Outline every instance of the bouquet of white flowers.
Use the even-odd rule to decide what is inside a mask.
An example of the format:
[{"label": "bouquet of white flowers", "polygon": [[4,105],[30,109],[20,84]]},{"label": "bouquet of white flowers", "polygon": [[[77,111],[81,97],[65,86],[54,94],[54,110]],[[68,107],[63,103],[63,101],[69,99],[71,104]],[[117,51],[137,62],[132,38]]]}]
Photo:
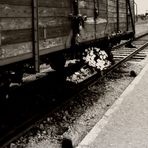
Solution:
[{"label": "bouquet of white flowers", "polygon": [[100,48],[92,47],[94,48],[90,48],[86,49],[83,55],[83,59],[85,63],[94,68],[102,71],[103,70],[110,66],[111,64],[112,63],[108,60],[108,56],[107,53],[103,50],[98,49]]},{"label": "bouquet of white flowers", "polygon": [[100,71],[104,70],[111,65],[111,63],[108,59],[108,55],[107,54],[104,50],[100,50],[99,48],[93,47],[91,48],[85,49],[85,52],[83,54],[83,58],[84,62],[86,65],[82,67],[79,71],[76,72],[72,75],[68,77],[67,76],[67,81],[70,81],[76,83],[76,84],[81,82],[88,78],[97,73],[98,69]]}]

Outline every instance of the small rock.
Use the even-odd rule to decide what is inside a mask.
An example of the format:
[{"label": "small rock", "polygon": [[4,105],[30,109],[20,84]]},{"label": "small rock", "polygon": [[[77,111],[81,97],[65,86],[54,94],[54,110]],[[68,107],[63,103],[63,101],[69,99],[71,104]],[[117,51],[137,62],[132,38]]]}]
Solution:
[{"label": "small rock", "polygon": [[137,76],[136,72],[132,70],[131,72],[130,70],[130,76],[132,77],[136,77]]},{"label": "small rock", "polygon": [[62,147],[63,148],[73,148],[72,140],[67,138],[64,138],[62,141],[62,145],[61,143]]},{"label": "small rock", "polygon": [[46,134],[48,132],[44,131],[43,130],[43,134]]},{"label": "small rock", "polygon": [[44,119],[43,123],[46,124],[46,121]]},{"label": "small rock", "polygon": [[68,111],[65,111],[65,115],[68,116],[69,115]]},{"label": "small rock", "polygon": [[50,120],[49,116],[47,119],[48,123]]},{"label": "small rock", "polygon": [[111,105],[109,104],[105,105],[108,107]]},{"label": "small rock", "polygon": [[11,143],[10,146],[10,148],[17,148],[17,146],[13,143]]},{"label": "small rock", "polygon": [[54,98],[52,98],[52,102],[55,102],[57,100]]},{"label": "small rock", "polygon": [[40,124],[40,129],[44,129],[44,125],[42,124]]}]

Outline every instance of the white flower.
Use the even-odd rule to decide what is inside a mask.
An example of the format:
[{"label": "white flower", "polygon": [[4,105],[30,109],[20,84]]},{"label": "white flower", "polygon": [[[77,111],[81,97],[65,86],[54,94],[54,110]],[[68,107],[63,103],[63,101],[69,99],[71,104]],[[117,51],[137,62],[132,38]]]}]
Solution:
[{"label": "white flower", "polygon": [[92,52],[91,50],[90,55],[93,56],[93,51]]},{"label": "white flower", "polygon": [[72,77],[73,80],[76,80],[77,79],[77,75],[74,74]]},{"label": "white flower", "polygon": [[80,69],[81,72],[85,72],[85,69],[83,68]]},{"label": "white flower", "polygon": [[102,61],[99,59],[97,59],[97,62],[100,63]]},{"label": "white flower", "polygon": [[95,47],[94,48],[98,53],[100,50],[100,49]]},{"label": "white flower", "polygon": [[83,57],[83,60],[86,60],[86,57]]},{"label": "white flower", "polygon": [[79,75],[79,72],[75,72],[75,75]]}]

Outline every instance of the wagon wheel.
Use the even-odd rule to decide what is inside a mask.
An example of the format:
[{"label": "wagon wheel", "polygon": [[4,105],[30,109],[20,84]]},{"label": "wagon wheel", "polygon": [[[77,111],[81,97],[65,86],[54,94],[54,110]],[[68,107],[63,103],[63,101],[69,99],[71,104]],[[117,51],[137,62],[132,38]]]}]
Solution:
[{"label": "wagon wheel", "polygon": [[49,62],[52,69],[54,69],[57,73],[57,77],[59,81],[63,80],[61,81],[65,80],[65,73],[64,66],[66,62],[66,60],[63,53],[58,53],[51,55],[51,57],[49,58]]},{"label": "wagon wheel", "polygon": [[55,54],[54,54],[49,57],[49,61],[51,68],[57,71],[63,71],[64,67],[66,61],[64,55],[61,53],[57,53]]}]

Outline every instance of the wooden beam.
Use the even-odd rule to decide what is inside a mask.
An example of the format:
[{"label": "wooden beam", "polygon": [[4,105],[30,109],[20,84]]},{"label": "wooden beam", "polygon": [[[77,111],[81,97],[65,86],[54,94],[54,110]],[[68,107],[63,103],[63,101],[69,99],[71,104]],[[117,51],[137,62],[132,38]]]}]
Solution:
[{"label": "wooden beam", "polygon": [[127,0],[126,1],[126,28],[127,32],[129,29],[129,25],[128,12],[128,7]]},{"label": "wooden beam", "polygon": [[132,27],[134,33],[135,35],[135,25],[134,21],[131,7],[130,0],[127,0],[127,4],[129,9],[131,19]]},{"label": "wooden beam", "polygon": [[39,21],[38,14],[38,0],[33,0],[33,48],[34,60],[34,64],[35,72],[39,72],[40,70],[39,65],[40,67],[39,54],[39,32],[38,19]]},{"label": "wooden beam", "polygon": [[119,0],[117,0],[116,10],[117,8],[116,12],[117,10],[117,33],[119,30]]}]

